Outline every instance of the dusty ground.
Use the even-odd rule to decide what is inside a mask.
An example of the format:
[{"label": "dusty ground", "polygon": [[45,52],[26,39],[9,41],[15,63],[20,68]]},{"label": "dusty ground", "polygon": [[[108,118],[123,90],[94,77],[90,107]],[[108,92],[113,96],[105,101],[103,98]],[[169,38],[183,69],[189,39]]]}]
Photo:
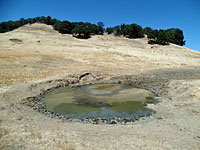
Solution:
[{"label": "dusty ground", "polygon": [[[39,24],[32,24],[4,34],[0,34],[0,140],[0,149],[93,149],[181,149],[200,149],[200,61],[200,53],[183,47],[177,46],[172,44],[168,46],[150,45],[147,44],[147,39],[128,39],[121,37],[114,37],[113,35],[95,36],[87,40],[73,38],[71,35],[62,35],[53,30],[51,26]],[[145,87],[152,88],[160,94],[159,103],[156,105],[149,105],[150,108],[154,109],[157,113],[148,118],[143,118],[138,121],[128,125],[97,125],[67,122],[47,117],[20,103],[24,98],[38,95],[42,91],[55,86],[64,82],[74,83],[79,82],[79,76],[85,72],[90,72],[93,76],[88,76],[84,82],[90,82],[98,80],[127,80],[135,83],[140,82]],[[18,39],[22,41],[11,40],[9,39]]]}]

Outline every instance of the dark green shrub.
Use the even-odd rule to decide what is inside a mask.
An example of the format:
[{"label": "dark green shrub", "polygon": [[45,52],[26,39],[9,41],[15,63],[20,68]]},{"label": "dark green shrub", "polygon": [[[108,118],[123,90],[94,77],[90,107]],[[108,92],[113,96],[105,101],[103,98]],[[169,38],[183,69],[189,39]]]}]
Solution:
[{"label": "dark green shrub", "polygon": [[106,28],[106,32],[109,34],[112,34],[114,32],[114,28],[110,27],[108,28]]},{"label": "dark green shrub", "polygon": [[145,27],[143,30],[144,34],[146,34],[146,35],[152,31],[152,28],[150,27]]},{"label": "dark green shrub", "polygon": [[126,25],[126,26],[123,30],[122,34],[125,36],[128,36],[130,38],[143,38],[144,37],[144,33],[142,27],[136,24],[132,24],[130,25]]},{"label": "dark green shrub", "polygon": [[66,34],[71,34],[72,30],[73,30],[74,26],[71,22],[67,21],[61,21],[63,22],[58,22],[53,25],[54,29],[58,31],[59,33]]},{"label": "dark green shrub", "polygon": [[72,31],[72,35],[77,38],[87,39],[90,38],[91,34],[91,32],[88,27],[86,27],[83,25],[79,25],[75,27]]}]

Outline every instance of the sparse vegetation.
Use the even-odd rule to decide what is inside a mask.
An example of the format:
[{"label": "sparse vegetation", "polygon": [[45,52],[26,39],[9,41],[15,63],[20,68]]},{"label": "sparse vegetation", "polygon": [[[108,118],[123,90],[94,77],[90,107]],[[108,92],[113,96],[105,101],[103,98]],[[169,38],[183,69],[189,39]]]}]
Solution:
[{"label": "sparse vegetation", "polygon": [[53,26],[55,30],[62,34],[72,34],[74,37],[79,38],[87,39],[91,37],[91,35],[103,35],[105,31],[109,34],[113,34],[117,36],[123,36],[129,38],[143,38],[146,34],[149,41],[148,43],[153,44],[168,45],[169,43],[173,43],[181,46],[185,45],[183,31],[178,28],[175,28],[163,30],[152,29],[151,27],[146,27],[143,29],[140,25],[134,24],[124,24],[113,27],[109,27],[105,29],[104,28],[104,23],[102,22],[98,22],[96,26],[96,24],[92,24],[88,22],[76,22],[64,21],[60,21],[54,18],[53,20],[50,16],[44,17],[46,16],[42,16],[40,17],[30,18],[26,19],[22,18],[20,20],[16,21],[12,21],[4,22],[0,23],[0,33],[11,31],[26,24],[30,24],[38,22],[40,23],[44,23],[48,25],[52,25]]}]

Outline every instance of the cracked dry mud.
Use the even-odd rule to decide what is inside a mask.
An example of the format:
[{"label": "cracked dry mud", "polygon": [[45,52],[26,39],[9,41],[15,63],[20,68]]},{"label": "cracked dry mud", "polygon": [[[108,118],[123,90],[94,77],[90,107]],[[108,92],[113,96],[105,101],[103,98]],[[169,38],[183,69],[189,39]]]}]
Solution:
[{"label": "cracked dry mud", "polygon": [[[53,30],[51,26],[40,24],[28,25],[7,33],[0,34],[0,138],[0,149],[29,149],[33,150],[44,149],[72,149],[144,149],[161,149],[196,150],[200,149],[200,64],[200,53],[189,49],[171,44],[169,46],[147,45],[147,39],[128,39],[111,35],[95,36],[87,40],[73,38],[71,35],[62,35]],[[148,89],[157,93],[158,105],[150,104],[147,106],[157,112],[151,116],[142,118],[137,121],[124,125],[119,124],[113,125],[100,124],[96,125],[77,122],[68,122],[58,119],[48,117],[20,103],[31,97],[34,97],[47,90],[67,84],[74,85],[92,83],[107,82],[135,84],[143,88]]]}]

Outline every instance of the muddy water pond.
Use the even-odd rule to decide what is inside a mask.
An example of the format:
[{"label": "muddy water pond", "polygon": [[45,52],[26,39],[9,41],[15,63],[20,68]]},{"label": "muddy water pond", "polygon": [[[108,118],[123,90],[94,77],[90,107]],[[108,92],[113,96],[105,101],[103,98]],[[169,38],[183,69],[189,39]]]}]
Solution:
[{"label": "muddy water pond", "polygon": [[46,107],[50,110],[70,118],[82,119],[89,118],[133,118],[139,116],[143,116],[148,115],[152,112],[147,108],[146,109],[145,104],[153,102],[154,94],[149,91],[142,89],[136,87],[131,85],[117,84],[95,84],[91,85],[86,85],[74,87],[66,87],[62,89],[55,90],[45,97],[44,100]]}]

